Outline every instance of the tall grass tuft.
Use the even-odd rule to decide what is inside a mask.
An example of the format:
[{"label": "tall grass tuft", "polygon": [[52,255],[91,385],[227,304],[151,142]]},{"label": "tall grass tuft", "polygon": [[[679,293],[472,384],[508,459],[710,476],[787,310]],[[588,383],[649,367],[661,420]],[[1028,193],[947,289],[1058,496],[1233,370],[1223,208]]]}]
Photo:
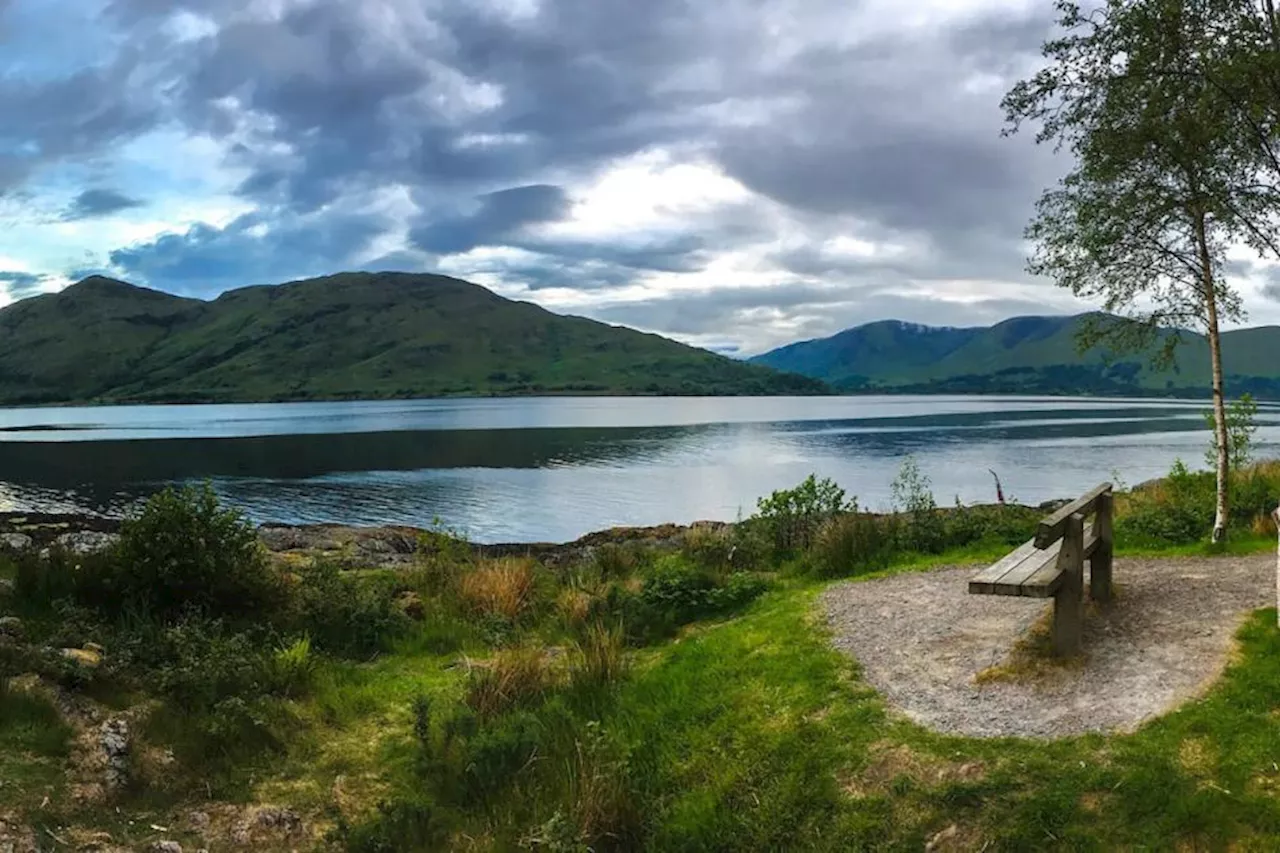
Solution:
[{"label": "tall grass tuft", "polygon": [[472,666],[466,697],[466,704],[481,717],[493,717],[512,707],[530,702],[540,697],[552,686],[553,678],[549,662],[542,649],[531,647],[520,647],[497,651],[488,662]]},{"label": "tall grass tuft", "polygon": [[575,643],[576,658],[573,679],[574,683],[598,686],[613,683],[622,678],[627,668],[627,659],[625,654],[626,636],[621,626],[609,626],[600,621],[595,621],[586,627],[580,640]]},{"label": "tall grass tuft", "polygon": [[499,616],[513,622],[517,621],[531,605],[534,597],[535,575],[535,562],[527,558],[503,558],[482,565],[461,578],[459,586],[459,597],[468,609],[482,615]]}]

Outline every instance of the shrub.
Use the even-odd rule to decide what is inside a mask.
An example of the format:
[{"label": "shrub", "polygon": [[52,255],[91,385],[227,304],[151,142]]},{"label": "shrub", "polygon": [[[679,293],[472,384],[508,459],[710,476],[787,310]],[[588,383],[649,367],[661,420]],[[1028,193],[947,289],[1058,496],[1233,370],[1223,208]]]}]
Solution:
[{"label": "shrub", "polygon": [[930,488],[929,478],[921,471],[914,457],[908,456],[903,462],[899,472],[891,485],[894,510],[905,514],[905,523],[899,526],[898,533],[903,549],[922,553],[937,553],[946,547],[944,523],[938,512],[936,503]]},{"label": "shrub", "polygon": [[1192,472],[1178,459],[1164,480],[1146,487],[1140,487],[1127,494],[1117,511],[1116,534],[1118,538],[1158,544],[1185,544],[1200,540],[1211,528],[1214,516],[1216,486],[1213,472]]},{"label": "shrub", "polygon": [[886,568],[896,554],[896,519],[855,512],[829,520],[821,528],[812,549],[810,563],[813,570],[819,577],[828,578],[851,576]]},{"label": "shrub", "polygon": [[178,624],[145,641],[148,648],[135,650],[139,660],[151,673],[153,685],[179,708],[186,710],[210,709],[228,697],[255,697],[265,693],[270,682],[270,659],[262,650],[263,642],[247,633],[228,631],[222,623],[201,621],[192,619]]},{"label": "shrub", "polygon": [[722,574],[730,570],[736,555],[734,537],[727,528],[691,527],[683,536],[681,542],[681,554],[691,563],[713,573]]},{"label": "shrub", "polygon": [[402,851],[442,849],[449,838],[448,825],[431,802],[396,800],[379,802],[375,817],[355,827],[340,826],[336,833],[344,843],[344,848],[352,853],[402,853]]},{"label": "shrub", "polygon": [[956,506],[943,517],[944,536],[947,547],[961,547],[980,542],[1014,545],[1024,542],[1033,534],[1037,523],[1043,514],[1034,509],[1011,504],[1001,505],[984,505],[965,507],[957,501]]},{"label": "shrub", "polygon": [[319,561],[301,569],[293,598],[292,611],[285,624],[292,632],[307,635],[318,649],[341,656],[363,657],[387,650],[392,642],[409,628],[410,620],[395,603],[396,583],[394,578],[385,574],[354,575],[342,572],[337,565],[327,561]]},{"label": "shrub", "polygon": [[533,601],[535,574],[533,560],[525,558],[503,558],[481,566],[461,577],[459,595],[464,604],[472,611],[481,615],[498,616],[515,623]]},{"label": "shrub", "polygon": [[812,474],[795,488],[775,491],[768,497],[759,499],[757,513],[754,520],[764,531],[776,553],[790,555],[808,547],[817,531],[824,522],[838,514],[850,510],[850,503],[846,503],[844,490],[830,479],[817,480]]},{"label": "shrub", "polygon": [[532,646],[497,651],[487,663],[472,668],[466,698],[467,705],[482,717],[491,717],[519,704],[524,704],[541,697],[552,683],[552,674],[544,650]]},{"label": "shrub", "polygon": [[284,591],[281,575],[270,567],[253,525],[238,511],[221,508],[210,485],[198,488],[168,489],[152,497],[138,516],[125,522],[114,555],[114,564],[109,583],[113,601],[100,602],[104,606],[131,609],[150,616],[171,619],[188,612],[230,617],[269,616],[283,603]]},{"label": "shrub", "polygon": [[622,579],[634,574],[646,563],[646,555],[644,547],[634,542],[617,543],[608,541],[593,549],[591,561],[601,580]]},{"label": "shrub", "polygon": [[710,594],[716,587],[715,579],[704,571],[689,565],[676,555],[668,555],[658,560],[651,573],[644,581],[639,598],[641,603],[664,621],[674,626],[686,623],[708,613],[713,609]]}]

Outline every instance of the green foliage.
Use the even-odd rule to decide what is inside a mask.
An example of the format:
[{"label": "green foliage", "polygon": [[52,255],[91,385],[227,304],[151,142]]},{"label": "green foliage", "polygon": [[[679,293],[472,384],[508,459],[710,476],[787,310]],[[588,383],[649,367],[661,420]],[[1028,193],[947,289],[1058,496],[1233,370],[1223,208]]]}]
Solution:
[{"label": "green foliage", "polygon": [[12,753],[29,752],[48,757],[62,757],[67,754],[72,731],[48,697],[10,686],[8,680],[0,669],[0,753]]},{"label": "green foliage", "polygon": [[408,630],[409,620],[395,604],[396,579],[385,574],[357,575],[343,572],[332,562],[319,560],[299,570],[286,623],[293,632],[307,635],[317,648],[329,653],[346,657],[366,657],[387,649]]},{"label": "green foliage", "polygon": [[101,607],[126,610],[160,619],[174,619],[185,614],[197,613],[209,616],[247,619],[273,614],[286,600],[281,576],[269,564],[254,527],[239,511],[220,507],[212,487],[208,486],[164,490],[150,498],[140,514],[125,521],[106,583],[106,595],[93,603]]},{"label": "green foliage", "polygon": [[[1249,465],[1252,460],[1252,451],[1253,437],[1257,430],[1256,418],[1258,407],[1251,394],[1245,393],[1238,399],[1229,403],[1226,408],[1226,419],[1228,462],[1230,470],[1238,471]],[[1217,465],[1217,443],[1215,434],[1210,446],[1205,452],[1205,462],[1211,469]],[[1215,425],[1214,411],[1210,410],[1204,413],[1207,428],[1213,432]]]},{"label": "green foliage", "polygon": [[1176,460],[1166,478],[1154,488],[1136,491],[1127,496],[1123,510],[1119,513],[1115,525],[1117,539],[1122,542],[1138,542],[1144,544],[1166,543],[1181,544],[1200,540],[1213,521],[1215,489],[1214,475],[1210,472],[1190,472],[1181,460]]},{"label": "green foliage", "polygon": [[920,553],[937,553],[947,545],[945,526],[932,493],[930,480],[920,469],[917,461],[912,455],[904,458],[897,476],[891,485],[895,512],[905,513],[905,522],[899,526],[898,534],[904,549]]},{"label": "green foliage", "polygon": [[856,499],[846,500],[844,490],[828,478],[819,480],[811,473],[802,483],[791,489],[774,491],[770,496],[760,498],[752,522],[761,529],[777,554],[791,555],[808,548],[821,525],[839,513],[856,510]]},{"label": "green foliage", "polygon": [[853,576],[887,568],[900,553],[898,530],[901,524],[892,516],[880,517],[869,514],[855,512],[831,519],[821,528],[812,548],[809,566],[818,578],[832,578]]},{"label": "green foliage", "polygon": [[268,662],[267,682],[269,691],[290,698],[296,698],[308,692],[314,680],[318,663],[313,655],[309,637],[304,636],[290,643],[284,644],[278,647]]}]

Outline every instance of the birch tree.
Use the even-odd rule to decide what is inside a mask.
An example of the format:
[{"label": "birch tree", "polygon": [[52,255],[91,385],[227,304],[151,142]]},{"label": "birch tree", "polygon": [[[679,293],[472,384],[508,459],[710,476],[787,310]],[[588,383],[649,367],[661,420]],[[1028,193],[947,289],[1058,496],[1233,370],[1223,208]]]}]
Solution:
[{"label": "birch tree", "polygon": [[1233,36],[1240,33],[1244,0],[1105,0],[1087,12],[1078,3],[1058,0],[1060,36],[1043,44],[1046,68],[1015,86],[1003,99],[1010,134],[1031,122],[1039,125],[1036,140],[1069,152],[1075,160],[1069,175],[1042,195],[1026,234],[1035,247],[1027,269],[1100,304],[1107,315],[1094,316],[1081,333],[1081,347],[1100,345],[1115,351],[1151,351],[1156,367],[1173,364],[1177,345],[1188,330],[1203,333],[1209,342],[1215,445],[1217,498],[1212,540],[1225,540],[1229,506],[1229,457],[1220,339],[1221,324],[1243,318],[1242,301],[1223,276],[1226,248],[1243,242],[1267,252],[1278,198],[1264,176],[1270,131],[1256,102],[1242,96],[1241,80],[1260,69],[1246,60]]}]

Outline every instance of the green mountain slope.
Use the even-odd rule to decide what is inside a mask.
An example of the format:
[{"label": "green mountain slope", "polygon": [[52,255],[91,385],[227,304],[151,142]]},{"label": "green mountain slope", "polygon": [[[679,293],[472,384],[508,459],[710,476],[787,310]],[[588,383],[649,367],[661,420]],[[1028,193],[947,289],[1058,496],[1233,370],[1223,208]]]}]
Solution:
[{"label": "green mountain slope", "polygon": [[820,394],[827,388],[819,381],[737,361],[657,336],[581,318],[556,315],[532,304],[507,300],[475,284],[442,276],[393,273],[350,273],[274,286],[253,286],[229,292],[211,302],[185,299],[100,277],[89,278],[57,294],[32,298],[0,310],[0,402],[7,404],[65,402],[255,401],[549,393],[684,394]]},{"label": "green mountain slope", "polygon": [[[1096,348],[1080,354],[1075,336],[1088,315],[1013,318],[990,327],[938,328],[892,321],[876,322],[841,332],[831,337],[789,345],[753,358],[751,362],[819,378],[845,391],[874,391],[959,393],[1204,394],[1209,388],[1209,356],[1207,342],[1199,335],[1184,332],[1173,369],[1158,371],[1151,369],[1149,354],[1114,355]],[[1280,327],[1262,327],[1225,332],[1223,336],[1223,356],[1228,392],[1233,395],[1248,391],[1258,396],[1280,398]]]}]

